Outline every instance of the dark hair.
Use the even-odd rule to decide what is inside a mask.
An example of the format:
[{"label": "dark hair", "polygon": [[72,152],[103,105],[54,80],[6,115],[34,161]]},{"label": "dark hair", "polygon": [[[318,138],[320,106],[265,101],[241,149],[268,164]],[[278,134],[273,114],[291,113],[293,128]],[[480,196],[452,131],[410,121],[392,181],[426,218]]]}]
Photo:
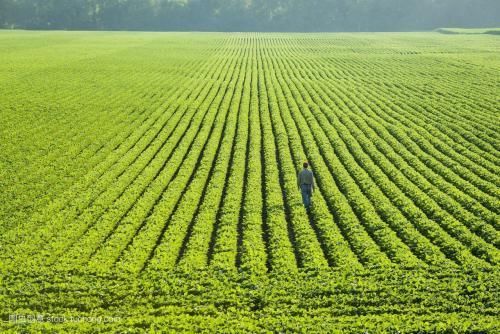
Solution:
[{"label": "dark hair", "polygon": [[304,162],[303,165],[304,168],[308,168],[309,165],[308,162]]}]

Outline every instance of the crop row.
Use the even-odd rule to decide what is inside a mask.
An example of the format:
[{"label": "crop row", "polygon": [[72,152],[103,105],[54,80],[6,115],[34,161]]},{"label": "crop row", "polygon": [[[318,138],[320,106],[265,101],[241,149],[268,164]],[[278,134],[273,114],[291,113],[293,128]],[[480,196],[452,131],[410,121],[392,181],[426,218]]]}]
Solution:
[{"label": "crop row", "polygon": [[[72,172],[77,181],[25,222],[2,236],[5,258],[19,259],[26,265],[66,271],[75,270],[108,273],[152,274],[177,267],[189,270],[207,267],[216,272],[242,272],[250,276],[270,273],[290,273],[331,267],[366,268],[399,266],[403,268],[432,267],[491,269],[499,263],[498,155],[494,145],[496,140],[489,99],[478,106],[480,113],[470,117],[471,105],[466,102],[455,118],[449,96],[426,96],[427,87],[405,88],[405,80],[413,75],[405,72],[399,62],[393,69],[393,76],[384,72],[381,63],[384,53],[363,57],[338,54],[322,39],[289,39],[277,34],[268,36],[236,34],[217,44],[213,51],[204,53],[207,59],[195,57],[181,66],[151,74],[147,84],[138,73],[123,74],[141,84],[128,91],[117,90],[104,104],[112,109],[102,127],[98,127],[100,108],[71,120],[56,114],[52,120],[61,148],[46,155],[33,153],[34,162],[58,165],[69,158],[85,161],[85,165]],[[305,159],[311,163],[317,184],[310,210],[304,209],[295,179]],[[126,93],[132,101],[119,110],[114,107]],[[63,134],[74,120],[86,125]],[[445,80],[440,89],[449,90],[455,83]],[[63,100],[70,104],[75,96],[63,94]],[[63,145],[64,137],[80,145]],[[85,140],[89,135],[100,139],[95,142]],[[472,126],[475,121],[485,136]],[[33,134],[44,130],[36,125]],[[95,99],[105,99],[102,91]],[[47,185],[57,183],[47,177]]]}]

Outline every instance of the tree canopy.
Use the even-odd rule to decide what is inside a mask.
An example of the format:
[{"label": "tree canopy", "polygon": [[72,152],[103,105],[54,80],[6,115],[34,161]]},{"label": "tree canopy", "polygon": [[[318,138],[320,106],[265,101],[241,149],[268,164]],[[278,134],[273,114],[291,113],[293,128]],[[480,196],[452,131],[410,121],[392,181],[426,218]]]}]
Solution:
[{"label": "tree canopy", "polygon": [[477,27],[494,26],[500,24],[500,1],[496,0],[70,0],[0,0],[0,27],[7,28],[88,30],[107,30],[192,31],[302,31],[306,32],[323,31],[397,31],[428,30],[440,27]]}]

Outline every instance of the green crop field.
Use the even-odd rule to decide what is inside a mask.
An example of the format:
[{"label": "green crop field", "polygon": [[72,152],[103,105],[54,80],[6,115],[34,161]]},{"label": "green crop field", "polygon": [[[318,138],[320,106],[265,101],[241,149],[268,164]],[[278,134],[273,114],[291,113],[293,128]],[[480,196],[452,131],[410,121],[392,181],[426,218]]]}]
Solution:
[{"label": "green crop field", "polygon": [[[500,38],[493,35],[448,35],[437,33],[280,34],[232,33],[165,33],[0,31],[0,302],[0,332],[25,333],[88,333],[196,332],[217,332],[494,333],[500,329],[500,233]],[[317,183],[310,212],[304,209],[295,179],[305,159],[311,163]]]}]

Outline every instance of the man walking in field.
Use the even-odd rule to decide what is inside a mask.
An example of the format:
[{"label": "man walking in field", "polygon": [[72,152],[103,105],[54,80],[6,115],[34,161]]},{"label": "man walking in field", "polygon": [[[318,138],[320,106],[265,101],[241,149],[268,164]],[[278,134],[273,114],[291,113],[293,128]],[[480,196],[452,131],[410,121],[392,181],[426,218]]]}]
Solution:
[{"label": "man walking in field", "polygon": [[307,162],[304,162],[303,169],[299,172],[298,177],[298,186],[301,191],[304,206],[309,210],[312,195],[314,190],[314,176],[312,171],[308,169],[309,165]]}]

